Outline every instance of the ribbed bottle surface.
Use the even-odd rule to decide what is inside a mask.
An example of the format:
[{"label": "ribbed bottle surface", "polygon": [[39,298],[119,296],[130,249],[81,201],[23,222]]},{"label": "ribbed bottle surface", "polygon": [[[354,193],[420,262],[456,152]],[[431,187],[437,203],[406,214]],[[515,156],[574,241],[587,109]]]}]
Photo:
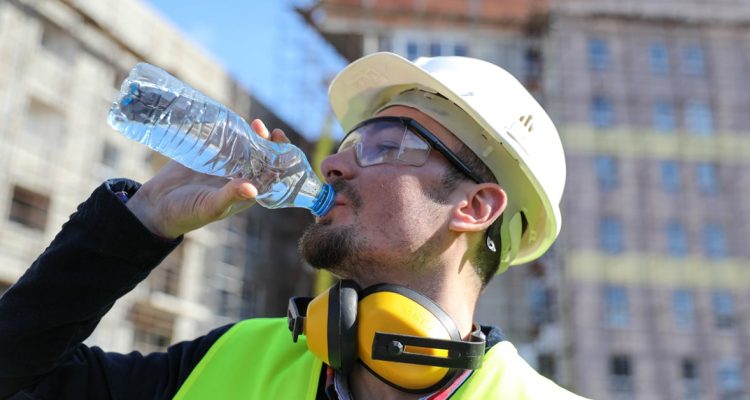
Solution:
[{"label": "ribbed bottle surface", "polygon": [[257,202],[267,208],[300,207],[310,209],[315,215],[324,215],[331,207],[334,193],[328,184],[327,190],[314,173],[303,152],[292,144],[271,142],[256,135],[245,120],[221,104],[211,99],[157,67],[140,62],[131,72],[128,78],[123,82],[120,93],[113,103],[108,116],[108,123],[123,134],[198,172],[227,177],[243,177],[251,180],[258,190]]}]

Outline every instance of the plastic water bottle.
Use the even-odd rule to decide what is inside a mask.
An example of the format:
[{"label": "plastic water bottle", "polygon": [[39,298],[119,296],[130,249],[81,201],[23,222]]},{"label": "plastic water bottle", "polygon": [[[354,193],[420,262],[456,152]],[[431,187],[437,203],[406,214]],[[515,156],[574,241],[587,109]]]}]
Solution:
[{"label": "plastic water bottle", "polygon": [[316,216],[325,215],[332,206],[335,195],[331,184],[323,184],[313,171],[303,152],[293,144],[273,142],[259,137],[240,116],[159,68],[145,63],[138,63],[121,86],[121,91],[113,103],[108,116],[108,123],[121,133],[198,172],[227,177],[240,177],[249,179],[258,190],[257,202],[268,208],[297,207],[307,208]]}]

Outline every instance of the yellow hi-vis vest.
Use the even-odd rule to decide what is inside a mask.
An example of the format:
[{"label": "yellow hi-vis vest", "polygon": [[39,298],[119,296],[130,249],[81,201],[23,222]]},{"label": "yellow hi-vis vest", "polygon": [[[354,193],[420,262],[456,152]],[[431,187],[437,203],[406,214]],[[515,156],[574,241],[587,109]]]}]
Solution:
[{"label": "yellow hi-vis vest", "polygon": [[[246,320],[237,324],[220,337],[190,374],[174,398],[178,400],[233,399],[285,399],[315,400],[323,363],[309,351],[303,335],[297,343],[292,342],[285,318]],[[474,372],[450,399],[490,399],[519,400],[534,399],[553,400],[584,399],[561,388],[535,371],[519,356],[511,343],[504,341],[493,346],[485,355],[482,367]]]}]

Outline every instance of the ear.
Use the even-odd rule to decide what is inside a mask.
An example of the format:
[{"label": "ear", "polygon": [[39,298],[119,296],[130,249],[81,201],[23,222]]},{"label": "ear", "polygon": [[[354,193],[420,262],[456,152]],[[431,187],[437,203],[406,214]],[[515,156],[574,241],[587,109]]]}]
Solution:
[{"label": "ear", "polygon": [[507,197],[505,192],[499,185],[492,183],[482,183],[484,184],[474,185],[465,194],[465,198],[455,205],[452,211],[451,219],[449,222],[449,228],[454,231],[461,232],[480,232],[485,230],[501,215],[505,208],[507,203]]}]

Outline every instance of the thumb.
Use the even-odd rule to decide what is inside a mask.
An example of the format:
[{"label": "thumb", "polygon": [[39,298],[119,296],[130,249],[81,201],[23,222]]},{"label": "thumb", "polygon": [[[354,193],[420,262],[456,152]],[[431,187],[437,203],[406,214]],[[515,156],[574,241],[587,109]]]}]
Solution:
[{"label": "thumb", "polygon": [[247,208],[254,204],[254,200],[258,193],[256,188],[247,180],[243,179],[233,179],[228,182],[212,196],[211,207],[216,213],[217,219],[223,218]]}]

